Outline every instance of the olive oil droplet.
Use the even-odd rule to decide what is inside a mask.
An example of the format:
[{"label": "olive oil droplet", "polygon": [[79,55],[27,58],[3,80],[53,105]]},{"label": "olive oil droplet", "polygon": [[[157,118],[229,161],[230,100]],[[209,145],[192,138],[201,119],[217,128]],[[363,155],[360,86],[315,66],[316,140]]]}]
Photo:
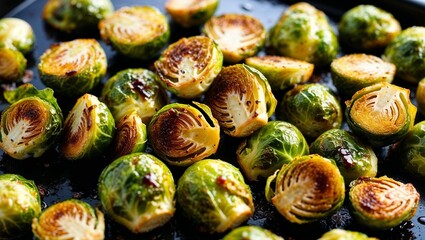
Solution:
[{"label": "olive oil droplet", "polygon": [[425,216],[422,216],[418,218],[418,222],[425,225]]}]

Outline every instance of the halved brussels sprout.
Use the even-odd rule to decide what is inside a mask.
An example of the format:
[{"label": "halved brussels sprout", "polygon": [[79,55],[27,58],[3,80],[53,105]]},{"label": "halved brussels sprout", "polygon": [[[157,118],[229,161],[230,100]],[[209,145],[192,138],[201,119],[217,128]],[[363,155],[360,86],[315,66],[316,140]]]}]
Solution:
[{"label": "halved brussels sprout", "polygon": [[216,42],[223,53],[224,61],[230,63],[237,63],[249,57],[254,56],[263,48],[266,37],[266,30],[260,20],[252,16],[241,14],[232,14],[228,13],[219,16],[213,17],[205,23],[202,29],[202,33]]},{"label": "halved brussels sprout", "polygon": [[33,218],[38,216],[41,212],[41,201],[39,192],[37,187],[32,180],[28,180],[19,175],[13,174],[2,174],[0,177],[0,239],[6,239],[18,237],[26,231],[31,229],[31,223]]},{"label": "halved brussels sprout", "polygon": [[234,137],[245,137],[250,135],[261,127],[267,124],[269,118],[274,113],[277,103],[270,86],[267,80],[262,73],[255,69],[244,64],[231,65],[233,66],[224,67],[206,93],[205,98],[205,103],[211,108],[213,115],[218,121],[224,132],[228,135]]},{"label": "halved brussels sprout", "polygon": [[115,133],[114,138],[113,146],[114,150],[113,151],[114,159],[121,156],[126,155],[131,153],[142,152],[146,149],[147,135],[146,124],[143,123],[141,117],[135,112],[133,112],[124,116],[117,124]]},{"label": "halved brussels sprout", "polygon": [[14,90],[4,92],[5,99],[12,104],[4,110],[1,117],[0,142],[0,148],[9,155],[16,159],[24,159],[32,157],[39,157],[48,149],[52,146],[61,132],[63,120],[62,112],[53,95],[53,91],[48,88],[41,90],[36,89],[32,84],[24,84]]},{"label": "halved brussels sprout", "polygon": [[178,181],[177,190],[177,202],[184,215],[193,223],[196,229],[202,232],[213,233],[221,233],[236,227],[240,225],[253,215],[254,209],[252,195],[249,187],[244,181],[243,176],[238,168],[227,162],[217,159],[206,159],[195,163],[187,168]]},{"label": "halved brussels sprout", "polygon": [[107,58],[105,53],[100,44],[94,39],[76,39],[68,42],[63,42],[53,45],[47,50],[43,54],[38,65],[38,69],[40,74],[40,78],[45,85],[52,88],[57,94],[69,97],[80,97],[81,95],[90,91],[100,83],[106,73],[107,67]]},{"label": "halved brussels sprout", "polygon": [[206,105],[193,101],[193,105],[177,103],[168,104],[159,110],[153,117],[148,126],[148,137],[151,145],[156,154],[163,160],[167,161],[169,164],[179,166],[186,166],[205,158],[213,154],[217,151],[220,140],[220,127],[217,121],[212,115],[210,108]]},{"label": "halved brussels sprout", "polygon": [[219,0],[168,0],[165,5],[165,9],[171,17],[173,21],[180,25],[184,27],[189,27],[198,26],[204,23],[211,18],[214,14],[219,4]]},{"label": "halved brussels sprout", "polygon": [[126,69],[119,72],[106,81],[101,93],[101,99],[109,108],[116,122],[120,121],[124,116],[135,111],[142,119],[145,124],[149,123],[153,115],[161,108],[169,102],[168,96],[161,86],[158,84],[159,80],[156,74],[146,69],[140,68],[135,69]]},{"label": "halved brussels sprout", "polygon": [[172,44],[163,52],[158,60],[154,64],[160,80],[159,83],[168,90],[179,97],[189,99],[196,98],[202,95],[209,87],[222,68],[223,60],[223,55],[214,41],[209,38],[202,36],[195,36],[187,38],[183,38]]},{"label": "halved brussels sprout", "polygon": [[112,141],[115,129],[115,123],[112,115],[106,105],[100,101],[96,96],[89,94],[85,94],[79,98],[65,119],[62,139],[59,143],[59,151],[64,158],[70,160],[76,160],[86,158],[92,158],[101,154],[107,149]]},{"label": "halved brussels sprout", "polygon": [[321,236],[318,240],[378,240],[377,238],[369,237],[365,234],[360,232],[347,230],[341,229],[334,229],[329,231],[328,231]]},{"label": "halved brussels sprout", "polygon": [[97,209],[95,211],[88,203],[75,199],[69,199],[58,203],[56,203],[43,210],[40,215],[32,220],[32,230],[37,239],[53,240],[70,239],[81,239],[102,240],[104,239],[105,225],[104,216],[102,212]]},{"label": "halved brussels sprout", "polygon": [[404,30],[395,38],[390,43],[386,48],[382,57],[386,61],[390,62],[396,65],[396,74],[399,78],[412,83],[416,83],[425,77],[425,60],[423,53],[425,50],[425,27],[419,26],[414,26],[408,28]]},{"label": "halved brussels sprout", "polygon": [[[325,217],[329,216],[338,210],[342,206],[345,196],[345,188],[344,179],[334,161],[323,157],[317,154],[296,157],[293,161],[283,165],[281,169],[267,179],[265,192],[267,200],[271,201],[282,216],[289,221],[293,223],[301,224],[313,222]],[[275,191],[272,190],[271,183],[276,180]]]},{"label": "halved brussels sprout", "polygon": [[19,51],[23,54],[30,52],[33,48],[35,43],[35,36],[32,28],[30,24],[24,20],[17,18],[2,18],[0,21],[0,47],[3,47],[15,49]]},{"label": "halved brussels sprout", "polygon": [[74,32],[74,33],[91,30],[96,28],[99,21],[104,18],[112,14],[114,10],[113,3],[109,0],[98,0],[94,1],[90,0],[48,0],[44,6],[42,17],[48,24],[56,29],[69,33]]},{"label": "halved brussels sprout", "polygon": [[161,49],[165,46],[169,39],[170,34],[170,30],[167,19],[158,9],[152,6],[134,6],[130,7],[124,7],[114,12],[114,14],[100,21],[99,26],[101,38],[108,44],[109,44],[120,53],[126,56],[145,60],[150,59],[155,57]]},{"label": "halved brussels sprout", "polygon": [[341,42],[355,49],[367,51],[387,46],[401,31],[400,23],[394,17],[392,14],[382,9],[372,5],[359,5],[344,13],[338,25],[339,38]]},{"label": "halved brussels sprout", "polygon": [[330,25],[326,15],[321,11],[306,2],[301,2],[292,5],[284,12],[274,27],[270,30],[267,44],[273,53],[294,58],[312,63],[319,67],[328,65],[336,56],[339,50],[339,44],[335,33]]},{"label": "halved brussels sprout", "polygon": [[282,120],[287,121],[293,124],[302,132],[305,137],[314,139],[327,130],[341,127],[343,114],[339,101],[329,88],[318,83],[312,83],[310,84],[296,85],[294,88],[285,93],[280,104],[281,111],[278,114],[278,118]]},{"label": "halved brussels sprout", "polygon": [[318,154],[326,158],[333,159],[336,163],[340,171],[344,178],[346,184],[348,184],[352,181],[360,177],[375,177],[377,173],[378,159],[371,146],[367,145],[360,139],[350,132],[342,129],[332,129],[323,133],[314,141],[310,144],[310,152],[313,153]]},{"label": "halved brussels sprout", "polygon": [[27,65],[27,61],[23,54],[17,50],[12,49],[4,47],[0,47],[0,83],[12,83],[21,80],[25,72]]},{"label": "halved brussels sprout", "polygon": [[314,65],[305,61],[303,61],[287,57],[279,56],[265,56],[259,57],[255,56],[255,57],[246,58],[245,63],[248,65],[255,68],[264,74],[268,81],[272,89],[277,91],[285,89],[296,84],[304,83],[309,80],[313,73]]},{"label": "halved brussels sprout", "polygon": [[361,54],[351,54],[332,60],[331,67],[332,80],[335,86],[342,95],[350,97],[357,91],[367,86],[369,86],[379,82],[386,82],[390,83],[393,81],[396,70],[395,65],[384,61],[380,58],[373,55]]},{"label": "halved brussels sprout", "polygon": [[425,115],[425,78],[424,78],[418,83],[416,91],[415,98],[417,102],[417,107],[420,112]]},{"label": "halved brussels sprout", "polygon": [[400,161],[402,168],[411,174],[419,179],[425,180],[425,121],[420,121],[422,122],[417,123],[401,141],[399,145],[397,145],[397,160]]},{"label": "halved brussels sprout", "polygon": [[283,238],[275,234],[268,230],[258,226],[252,225],[250,226],[245,226],[239,227],[234,229],[228,233],[223,237],[223,240],[283,240]]},{"label": "halved brussels sprout", "polygon": [[409,183],[405,184],[388,177],[383,176],[378,178],[370,178],[366,177],[357,179],[350,184],[349,198],[352,209],[353,217],[360,223],[368,228],[379,229],[387,229],[394,227],[411,218],[415,215],[419,202],[420,197],[414,186]]},{"label": "halved brussels sprout", "polygon": [[237,160],[243,172],[248,179],[255,182],[259,176],[267,178],[280,168],[285,164],[291,161],[297,156],[305,155],[309,154],[309,147],[307,141],[299,130],[293,125],[289,123],[281,121],[271,121],[250,136],[240,144],[236,152]]},{"label": "halved brussels sprout", "polygon": [[374,146],[385,146],[396,142],[402,139],[414,125],[417,108],[411,102],[409,96],[410,90],[385,82],[381,82],[364,88],[356,92],[351,99],[346,101],[346,106],[345,114],[348,125],[355,134],[364,138]]},{"label": "halved brussels sprout", "polygon": [[130,230],[134,233],[141,233],[150,231],[167,223],[173,217],[175,210],[175,205],[174,196],[176,191],[173,176],[171,172],[166,165],[154,156],[146,153],[135,153],[123,156],[115,160],[104,169],[99,177],[98,192],[101,203],[106,212],[117,222]]}]

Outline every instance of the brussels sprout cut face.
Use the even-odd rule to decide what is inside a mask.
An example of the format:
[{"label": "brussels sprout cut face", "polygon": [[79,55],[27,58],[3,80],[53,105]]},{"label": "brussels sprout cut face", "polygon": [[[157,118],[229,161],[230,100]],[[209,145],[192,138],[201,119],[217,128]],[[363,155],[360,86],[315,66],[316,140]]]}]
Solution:
[{"label": "brussels sprout cut face", "polygon": [[27,60],[22,54],[22,53],[17,50],[15,50],[3,47],[0,47],[0,83],[9,83],[16,82],[22,79],[23,75],[24,75],[27,64]]},{"label": "brussels sprout cut face", "polygon": [[253,214],[254,210],[253,200],[249,186],[245,184],[241,172],[235,167],[229,163],[216,159],[206,159],[195,163],[186,169],[178,182],[177,191],[177,201],[184,214],[195,226],[200,232],[217,233],[221,233],[238,226],[248,219]]},{"label": "brussels sprout cut face", "polygon": [[154,7],[148,6],[134,6],[132,7],[124,7],[114,12],[114,14],[99,22],[99,26],[101,38],[106,42],[110,44],[120,53],[129,57],[141,59],[150,59],[156,56],[159,51],[163,48],[168,41],[170,35],[170,31],[167,19],[159,10]]},{"label": "brussels sprout cut face", "polygon": [[115,123],[112,115],[106,105],[98,100],[96,96],[90,94],[86,94],[79,98],[65,120],[64,127],[64,133],[59,145],[59,149],[63,157],[69,160],[76,160],[84,158],[90,158],[101,154],[110,144],[114,135]]},{"label": "brussels sprout cut face", "polygon": [[166,10],[171,17],[173,21],[184,27],[189,27],[196,26],[200,25],[205,22],[212,17],[216,10],[220,0],[168,0],[165,5]]},{"label": "brussels sprout cut face", "polygon": [[41,210],[41,202],[39,193],[37,187],[33,181],[26,179],[19,175],[13,174],[4,174],[0,176],[0,238],[5,239],[14,238],[21,235],[25,231],[30,229],[32,219],[40,214]]},{"label": "brussels sprout cut face", "polygon": [[360,178],[350,184],[349,198],[353,211],[353,216],[362,224],[367,227],[377,229],[388,229],[396,226],[403,222],[408,220],[414,216],[418,205],[420,196],[412,184],[405,184],[384,176],[379,178]]},{"label": "brussels sprout cut face", "polygon": [[345,113],[349,127],[360,136],[362,136],[375,146],[384,146],[398,141],[406,135],[409,130],[413,127],[416,114],[416,107],[410,101],[409,94],[409,90],[386,82],[382,82],[362,89],[354,94],[350,100],[346,101],[347,108]]},{"label": "brussels sprout cut face", "polygon": [[236,228],[231,231],[223,237],[223,240],[256,240],[254,239],[263,240],[283,240],[283,238],[279,236],[276,235],[270,231],[254,225],[250,225],[248,226],[244,226]]},{"label": "brussels sprout cut face", "polygon": [[35,41],[35,36],[31,26],[25,21],[21,19],[17,18],[2,18],[0,21],[0,47],[3,47],[15,49],[19,51],[23,54],[30,52],[33,48]]},{"label": "brussels sprout cut face", "polygon": [[218,121],[225,133],[233,137],[243,137],[248,136],[263,126],[267,124],[269,118],[274,112],[277,102],[272,92],[269,83],[262,73],[253,68],[243,64],[238,64],[232,66],[224,67],[207,92],[205,98],[205,102],[211,109],[214,116]]},{"label": "brussels sprout cut face", "polygon": [[175,186],[172,174],[166,165],[157,158],[152,155],[144,153],[135,153],[123,156],[117,159],[104,169],[99,178],[99,187],[98,192],[102,205],[107,213],[117,222],[126,227],[134,233],[139,233],[146,232],[163,225],[171,219],[175,211],[175,204],[174,200],[175,190]]},{"label": "brussels sprout cut face", "polygon": [[198,97],[204,93],[221,70],[223,61],[223,57],[221,52],[213,41],[206,37],[198,36],[187,38],[183,38],[171,45],[164,51],[159,59],[155,63],[155,69],[159,76],[161,81],[159,81],[166,89],[180,97],[189,99]]},{"label": "brussels sprout cut face", "polygon": [[401,165],[408,173],[412,174],[416,177],[423,180],[425,179],[425,121],[420,121],[422,122],[417,123],[401,141],[397,148],[397,159],[401,159]]},{"label": "brussels sprout cut face", "polygon": [[51,48],[44,52],[40,59],[38,66],[40,77],[43,83],[55,90],[55,93],[69,97],[80,97],[81,95],[90,91],[100,83],[106,73],[107,63],[106,54],[98,42],[94,39],[77,39],[67,42],[59,43],[51,46]]},{"label": "brussels sprout cut face", "polygon": [[425,115],[425,78],[423,78],[418,84],[415,96],[417,102],[417,106],[420,112]]},{"label": "brussels sprout cut face", "polygon": [[213,154],[217,151],[220,139],[220,128],[218,122],[212,115],[210,108],[206,105],[194,102],[192,106],[187,104],[173,103],[165,106],[157,112],[154,116],[148,127],[148,134],[149,140],[156,154],[169,163],[173,165],[186,166],[205,158]]},{"label": "brussels sprout cut face", "polygon": [[241,61],[248,57],[254,56],[264,45],[266,37],[266,30],[259,20],[251,16],[239,14],[224,14],[224,15],[213,17],[208,21],[205,24],[202,30],[203,34],[215,41],[218,45],[223,54],[225,62],[236,63]]}]

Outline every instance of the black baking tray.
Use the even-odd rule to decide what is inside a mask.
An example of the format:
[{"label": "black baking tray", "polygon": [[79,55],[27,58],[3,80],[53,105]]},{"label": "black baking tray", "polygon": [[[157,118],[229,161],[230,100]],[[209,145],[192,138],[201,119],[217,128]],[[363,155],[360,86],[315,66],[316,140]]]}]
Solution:
[{"label": "black baking tray", "polygon": [[[103,168],[110,162],[107,155],[89,161],[69,162],[61,159],[55,148],[51,149],[39,159],[15,160],[0,151],[0,174],[7,173],[15,173],[35,181],[40,190],[44,208],[60,201],[71,198],[81,199],[95,207],[101,207],[97,195],[97,183],[98,177]],[[359,231],[381,239],[425,239],[425,222],[421,222],[420,217],[425,218],[425,199],[421,197],[419,207],[415,216],[409,221],[389,230],[383,231],[375,231],[359,226],[351,216],[346,203],[341,210],[329,217],[314,223],[301,225],[293,224],[286,221],[264,197],[264,190],[265,180],[257,182],[248,182],[252,190],[255,207],[255,213],[244,225],[257,225],[270,230],[286,239],[317,239],[326,231],[336,228],[340,228]],[[75,35],[61,33],[47,26],[41,19],[41,14],[45,1],[38,0],[20,1],[19,5],[12,8],[10,1],[0,0],[0,7],[4,12],[7,6],[7,13],[2,17],[17,17],[25,20],[30,23],[36,33],[36,45],[34,51],[27,56],[28,62],[28,75],[34,85],[40,89],[45,87],[40,80],[36,66],[40,55],[53,43],[85,37],[99,38],[98,33]],[[406,1],[345,1],[323,0],[321,1],[307,1],[326,13],[335,29],[341,15],[350,8],[361,3],[369,3],[383,8],[393,13],[402,24],[403,28],[414,25],[425,25],[425,9],[423,3],[414,0]],[[149,233],[141,234],[133,234],[123,227],[115,223],[106,215],[106,239],[179,239],[183,240],[196,239],[220,239],[224,234],[205,234],[197,232],[181,214],[177,207],[176,214],[169,223]],[[285,9],[297,1],[259,0],[221,0],[216,15],[229,12],[249,14],[261,20],[268,30],[274,24]],[[414,179],[400,171],[396,163],[396,157],[392,156],[390,148],[374,149],[379,157],[379,176],[387,175],[400,181],[413,183],[422,196],[425,196],[425,188],[423,182]],[[99,40],[108,56],[108,73],[103,82],[120,70],[137,67],[150,68],[152,63],[129,59],[120,56],[109,47]],[[235,158],[235,150],[241,139],[232,139],[223,135],[218,153],[212,157],[220,158],[236,165]],[[116,9],[124,6],[141,5],[149,5],[157,7],[164,13],[164,0],[117,0],[112,2]],[[200,34],[198,28],[183,29],[171,23],[172,34],[169,42],[173,42],[182,37]],[[329,69],[316,69],[312,81],[323,83],[335,91],[330,77]],[[65,115],[73,103],[73,100],[58,98]],[[176,183],[184,168],[170,167],[173,173]],[[411,89],[413,100],[415,86],[405,84],[395,79],[395,83]],[[4,110],[8,105],[1,99],[0,104],[0,110]],[[31,232],[18,239],[33,239]],[[423,115],[418,114],[416,121],[420,121],[425,119]],[[98,93],[101,86],[92,92]],[[281,93],[276,93],[278,101]],[[180,101],[174,97],[172,101]],[[344,49],[345,54],[350,51]],[[148,147],[148,152],[152,152]]]}]

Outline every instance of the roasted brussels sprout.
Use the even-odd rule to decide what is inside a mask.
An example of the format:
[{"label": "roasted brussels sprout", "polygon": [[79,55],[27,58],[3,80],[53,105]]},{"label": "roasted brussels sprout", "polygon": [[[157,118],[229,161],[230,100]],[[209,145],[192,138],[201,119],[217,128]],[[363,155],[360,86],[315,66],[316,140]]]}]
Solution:
[{"label": "roasted brussels sprout", "polygon": [[341,127],[343,114],[339,101],[329,88],[318,83],[311,83],[309,84],[297,85],[292,89],[285,93],[280,104],[280,110],[278,113],[278,119],[287,121],[293,124],[302,132],[305,137],[314,139],[327,130]]},{"label": "roasted brussels sprout", "polygon": [[35,36],[32,28],[30,24],[29,24],[24,20],[17,18],[2,18],[0,21],[0,47],[3,47],[15,49],[19,51],[23,54],[26,54],[32,50],[34,46],[35,42]]},{"label": "roasted brussels sprout", "polygon": [[154,58],[169,40],[170,30],[167,19],[157,8],[150,6],[134,6],[130,7],[124,7],[118,10],[112,15],[104,19],[99,22],[100,36],[107,44],[109,44],[120,53],[128,57],[146,60]]},{"label": "roasted brussels sprout", "polygon": [[58,203],[56,203],[43,210],[41,214],[32,220],[32,230],[37,239],[44,240],[78,239],[104,240],[105,225],[104,216],[102,212],[97,209],[95,211],[88,203],[75,199],[69,199]]},{"label": "roasted brussels sprout", "polygon": [[377,178],[371,178],[365,177],[357,179],[350,184],[349,198],[352,209],[352,215],[359,223],[369,228],[376,229],[388,229],[396,226],[403,222],[408,220],[415,215],[419,202],[419,194],[413,185],[409,183],[405,184],[388,177],[384,176]]},{"label": "roasted brussels sprout", "polygon": [[380,58],[373,55],[361,54],[350,54],[333,60],[331,64],[331,70],[332,80],[335,86],[342,95],[350,97],[357,91],[367,86],[369,86],[379,82],[386,82],[390,83],[393,81],[396,70],[395,65],[384,61]]},{"label": "roasted brussels sprout", "polygon": [[277,103],[270,86],[267,80],[262,73],[255,69],[244,64],[231,65],[233,66],[224,67],[213,83],[210,88],[206,93],[205,98],[205,103],[210,107],[214,117],[217,119],[224,132],[228,135],[234,137],[245,137],[250,135],[261,127],[267,124],[269,118],[274,113]]},{"label": "roasted brussels sprout", "polygon": [[31,229],[31,223],[32,219],[40,214],[41,210],[41,201],[39,192],[37,187],[32,180],[28,180],[19,175],[13,174],[2,174],[0,177],[0,239],[6,239],[18,237],[26,231]]},{"label": "roasted brussels sprout", "polygon": [[220,127],[217,121],[212,115],[210,108],[204,104],[193,102],[193,105],[177,103],[168,104],[159,110],[153,117],[148,126],[148,137],[151,145],[156,154],[163,160],[167,161],[170,165],[186,166],[205,158],[213,154],[217,151],[220,139]]},{"label": "roasted brussels sprout", "polygon": [[399,78],[412,83],[416,83],[425,77],[425,60],[423,53],[425,50],[425,27],[419,26],[414,26],[408,28],[404,30],[395,38],[390,43],[385,49],[384,53],[382,57],[384,60],[392,63],[396,65],[396,74]]},{"label": "roasted brussels sprout", "polygon": [[268,81],[272,89],[277,91],[285,89],[296,84],[304,83],[309,80],[313,73],[314,65],[305,61],[303,61],[287,57],[279,56],[265,56],[259,57],[255,56],[255,57],[246,58],[245,63],[248,65],[255,68],[264,74]]},{"label": "roasted brussels sprout", "polygon": [[369,237],[365,234],[360,232],[347,230],[341,229],[333,229],[323,234],[318,240],[378,240],[377,238]]},{"label": "roasted brussels sprout", "polygon": [[86,158],[92,158],[99,155],[105,151],[112,141],[115,129],[115,121],[107,106],[99,100],[96,96],[89,94],[85,94],[79,98],[65,119],[62,139],[59,143],[59,150],[63,157],[69,160],[76,160]]},{"label": "roasted brussels sprout", "polygon": [[267,44],[270,51],[277,54],[294,58],[312,63],[319,67],[328,65],[336,56],[339,50],[339,44],[336,35],[331,27],[325,14],[311,5],[305,2],[301,2],[292,5],[285,11],[272,29],[270,30]]},{"label": "roasted brussels sprout", "polygon": [[14,90],[4,92],[5,99],[12,104],[4,110],[1,117],[0,142],[0,148],[10,156],[16,159],[24,159],[32,157],[39,157],[48,149],[52,146],[61,132],[63,120],[62,112],[53,95],[53,91],[48,88],[41,90],[36,89],[32,84],[24,84]]},{"label": "roasted brussels sprout", "polygon": [[360,139],[350,132],[342,129],[331,129],[320,135],[310,146],[310,152],[313,153],[318,154],[326,158],[333,159],[336,163],[340,171],[344,178],[346,184],[348,184],[352,181],[360,177],[375,177],[377,173],[378,159],[371,146],[367,145]]},{"label": "roasted brussels sprout", "polygon": [[344,13],[339,23],[338,27],[339,37],[340,41],[348,46],[358,50],[368,51],[385,47],[401,32],[401,28],[400,24],[391,13],[372,5],[359,5]]},{"label": "roasted brussels sprout", "polygon": [[204,23],[211,18],[214,14],[219,4],[219,0],[167,0],[165,7],[166,10],[171,17],[173,21],[180,25],[184,27],[189,27],[198,26]]},{"label": "roasted brussels sprout", "polygon": [[114,8],[110,0],[98,0],[94,1],[90,0],[49,0],[45,3],[42,16],[44,20],[51,26],[56,29],[69,33],[77,33],[81,31],[88,31],[96,28],[100,20],[112,14],[114,10]]},{"label": "roasted brussels sprout", "polygon": [[297,156],[305,155],[309,154],[309,147],[307,141],[299,130],[293,125],[289,123],[281,121],[271,121],[250,136],[240,144],[236,152],[237,160],[243,172],[248,179],[252,181],[257,180],[258,176],[267,178],[277,170],[281,168],[283,164],[290,162]]},{"label": "roasted brussels sprout", "polygon": [[346,101],[346,106],[345,114],[348,125],[355,134],[364,138],[374,146],[385,146],[397,142],[403,138],[414,125],[417,108],[411,102],[409,96],[410,90],[385,82],[380,82],[364,88],[356,92],[351,99]]},{"label": "roasted brussels sprout", "polygon": [[142,119],[145,124],[149,123],[153,115],[161,108],[169,102],[167,94],[158,83],[159,81],[158,76],[154,73],[146,69],[140,68],[135,69],[126,69],[119,72],[106,81],[101,93],[101,99],[109,108],[116,122],[120,121],[124,116],[135,111]]},{"label": "roasted brussels sprout", "polygon": [[174,214],[175,210],[175,203],[174,196],[176,191],[173,176],[171,172],[166,165],[154,156],[146,153],[134,153],[120,157],[107,166],[102,172],[99,178],[98,191],[101,203],[106,212],[117,222],[135,233],[147,232],[168,222]]},{"label": "roasted brussels sprout", "polygon": [[27,65],[27,61],[23,54],[17,50],[12,49],[4,47],[0,47],[0,83],[12,83],[21,80],[25,72]]},{"label": "roasted brussels sprout", "polygon": [[206,159],[197,162],[187,168],[178,181],[177,190],[177,202],[184,215],[190,220],[199,231],[211,233],[221,233],[236,227],[244,222],[253,215],[254,209],[252,195],[249,187],[244,181],[242,174],[236,167],[229,163],[218,159]]},{"label": "roasted brussels sprout", "polygon": [[207,21],[202,29],[202,33],[216,42],[223,53],[224,61],[230,63],[236,63],[255,55],[264,47],[266,36],[266,30],[262,23],[256,18],[248,15],[240,14],[232,14],[228,13],[219,16],[213,17]]},{"label": "roasted brussels sprout", "polygon": [[[345,196],[345,186],[343,177],[333,160],[315,154],[296,157],[293,161],[283,165],[281,169],[267,179],[265,193],[268,200],[272,202],[281,215],[290,222],[300,224],[313,222],[325,217],[329,216],[335,212],[342,206]],[[271,184],[276,179],[275,191],[273,191]]]},{"label": "roasted brussels sprout", "polygon": [[245,226],[239,227],[234,229],[228,233],[223,237],[223,240],[283,240],[283,238],[279,236],[276,235],[270,231],[266,229],[262,228],[258,226],[250,225],[252,226]]},{"label": "roasted brussels sprout", "polygon": [[415,98],[417,102],[417,107],[420,112],[425,115],[425,78],[424,78],[418,83],[416,91]]},{"label": "roasted brussels sprout", "polygon": [[57,94],[69,97],[78,97],[90,91],[100,83],[106,73],[107,67],[107,60],[106,55],[100,44],[94,39],[77,39],[67,42],[63,42],[53,45],[47,50],[43,54],[38,65],[38,69],[40,74],[40,78],[45,85],[52,88]]},{"label": "roasted brussels sprout", "polygon": [[209,87],[222,68],[223,60],[223,56],[217,45],[209,38],[202,36],[195,36],[187,38],[183,38],[172,44],[163,52],[158,60],[154,64],[160,80],[159,83],[165,88],[179,97],[189,99],[196,98],[202,95]]},{"label": "roasted brussels sprout", "polygon": [[417,123],[401,141],[397,148],[397,160],[400,161],[402,168],[411,174],[419,179],[425,180],[425,121],[420,121],[422,122]]}]

